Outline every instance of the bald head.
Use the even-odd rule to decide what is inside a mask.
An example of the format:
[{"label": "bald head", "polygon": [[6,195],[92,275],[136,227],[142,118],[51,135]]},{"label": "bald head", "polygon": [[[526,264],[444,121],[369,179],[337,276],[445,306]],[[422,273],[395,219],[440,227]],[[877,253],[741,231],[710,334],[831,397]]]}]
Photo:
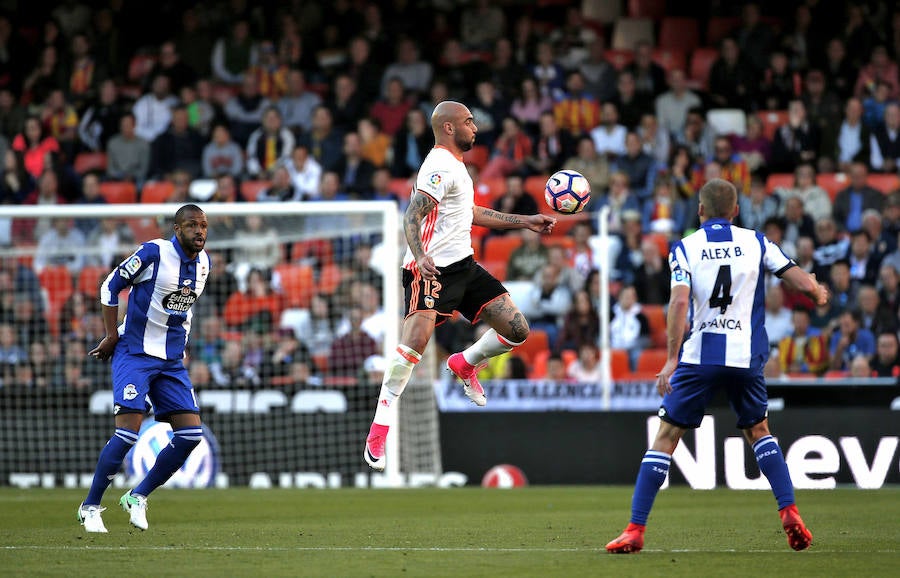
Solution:
[{"label": "bald head", "polygon": [[700,204],[703,210],[702,216],[709,218],[720,218],[729,219],[734,218],[737,201],[737,191],[733,184],[723,179],[713,178],[703,185],[699,193],[700,199]]},{"label": "bald head", "polygon": [[460,154],[471,149],[474,143],[475,134],[477,131],[471,111],[464,104],[454,101],[442,101],[436,105],[431,118],[431,124],[435,139],[435,143]]}]

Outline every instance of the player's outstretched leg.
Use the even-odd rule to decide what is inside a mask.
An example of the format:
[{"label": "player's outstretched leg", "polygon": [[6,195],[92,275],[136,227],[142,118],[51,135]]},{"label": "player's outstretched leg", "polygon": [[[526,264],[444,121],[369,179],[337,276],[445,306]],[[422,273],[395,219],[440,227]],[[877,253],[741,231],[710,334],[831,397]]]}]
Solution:
[{"label": "player's outstretched leg", "polygon": [[483,364],[489,359],[510,351],[521,343],[512,342],[497,333],[495,329],[491,328],[487,331],[472,345],[463,351],[450,356],[447,361],[447,368],[463,382],[465,395],[474,403],[479,406],[485,406],[487,401],[484,390],[477,377],[477,373]]},{"label": "player's outstretched leg", "polygon": [[654,500],[668,473],[671,461],[671,455],[662,451],[648,450],[641,463],[632,502],[632,512],[631,521],[621,535],[607,544],[606,549],[611,553],[637,553],[643,548],[645,528]]},{"label": "player's outstretched leg", "polygon": [[812,541],[812,534],[806,527],[796,507],[793,487],[789,472],[780,447],[772,435],[768,433],[767,424],[761,423],[750,432],[749,438],[759,437],[751,444],[760,469],[768,480],[776,499],[783,527],[787,535],[787,539],[791,548],[798,551],[807,549]]},{"label": "player's outstretched leg", "polygon": [[125,456],[138,439],[138,432],[122,427],[117,427],[114,434],[101,451],[88,495],[83,503],[79,505],[77,516],[79,521],[88,533],[106,533],[107,531],[100,514],[106,509],[100,507],[103,494],[120,468]]},{"label": "player's outstretched leg", "polygon": [[142,482],[132,490],[123,495],[119,502],[124,511],[129,512],[130,524],[142,530],[146,530],[148,526],[146,513],[147,509],[147,497],[150,493],[163,484],[183,465],[193,450],[201,441],[203,434],[201,426],[197,425],[174,429],[172,440],[158,455],[155,463]]},{"label": "player's outstretched leg", "polygon": [[421,360],[421,354],[401,343],[397,348],[395,356],[391,359],[385,372],[373,422],[366,440],[363,456],[367,464],[376,471],[384,471],[386,464],[385,443],[389,429],[395,418],[395,413],[392,409],[394,402],[400,397],[408,382],[415,365]]}]

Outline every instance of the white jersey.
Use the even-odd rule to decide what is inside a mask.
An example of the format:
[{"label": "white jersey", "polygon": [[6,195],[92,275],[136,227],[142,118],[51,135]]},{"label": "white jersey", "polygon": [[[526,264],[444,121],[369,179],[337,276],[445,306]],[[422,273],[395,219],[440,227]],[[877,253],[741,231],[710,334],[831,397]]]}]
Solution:
[{"label": "white jersey", "polygon": [[[435,146],[426,157],[418,171],[415,194],[425,194],[436,202],[436,207],[422,220],[421,231],[423,248],[438,267],[444,267],[468,257],[474,253],[471,243],[471,229],[473,220],[474,200],[474,188],[472,180],[462,160],[444,147]],[[404,268],[411,270],[415,268],[415,258],[408,247],[403,264]]]},{"label": "white jersey", "polygon": [[735,226],[725,219],[709,219],[694,233],[675,243],[670,253],[671,287],[686,286],[691,289],[690,321],[690,335],[683,345],[680,361],[684,363],[748,368],[752,361],[764,363],[768,355],[768,341],[764,325],[765,317],[765,272],[769,271],[779,276],[796,264],[759,232]]}]

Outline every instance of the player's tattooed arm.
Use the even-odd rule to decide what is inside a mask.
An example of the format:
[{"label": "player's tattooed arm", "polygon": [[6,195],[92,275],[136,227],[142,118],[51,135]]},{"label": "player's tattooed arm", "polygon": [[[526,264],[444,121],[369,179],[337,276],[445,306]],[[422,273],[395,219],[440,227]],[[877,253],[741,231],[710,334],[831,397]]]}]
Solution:
[{"label": "player's tattooed arm", "polygon": [[504,213],[485,207],[475,206],[473,212],[473,224],[495,229],[518,229],[527,228],[539,233],[547,234],[551,233],[556,221],[555,217],[540,214],[532,215],[524,215]]},{"label": "player's tattooed arm", "polygon": [[403,227],[407,242],[414,256],[417,260],[424,256],[425,252],[422,241],[421,232],[421,225],[426,216],[436,207],[435,201],[427,195],[417,192],[415,192],[411,198],[410,203],[404,215],[403,222]]}]

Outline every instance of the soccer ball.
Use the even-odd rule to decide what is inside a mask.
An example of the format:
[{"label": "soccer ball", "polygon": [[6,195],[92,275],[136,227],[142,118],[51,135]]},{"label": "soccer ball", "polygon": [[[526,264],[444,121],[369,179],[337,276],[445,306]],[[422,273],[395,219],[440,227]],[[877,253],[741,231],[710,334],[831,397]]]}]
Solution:
[{"label": "soccer ball", "polygon": [[516,466],[509,464],[501,464],[493,467],[486,472],[482,480],[482,487],[489,488],[513,488],[527,486],[528,482],[523,471]]},{"label": "soccer ball", "polygon": [[545,186],[545,200],[549,207],[558,213],[573,214],[582,211],[590,200],[591,191],[589,182],[584,176],[573,170],[564,169],[553,174],[548,180]]}]

